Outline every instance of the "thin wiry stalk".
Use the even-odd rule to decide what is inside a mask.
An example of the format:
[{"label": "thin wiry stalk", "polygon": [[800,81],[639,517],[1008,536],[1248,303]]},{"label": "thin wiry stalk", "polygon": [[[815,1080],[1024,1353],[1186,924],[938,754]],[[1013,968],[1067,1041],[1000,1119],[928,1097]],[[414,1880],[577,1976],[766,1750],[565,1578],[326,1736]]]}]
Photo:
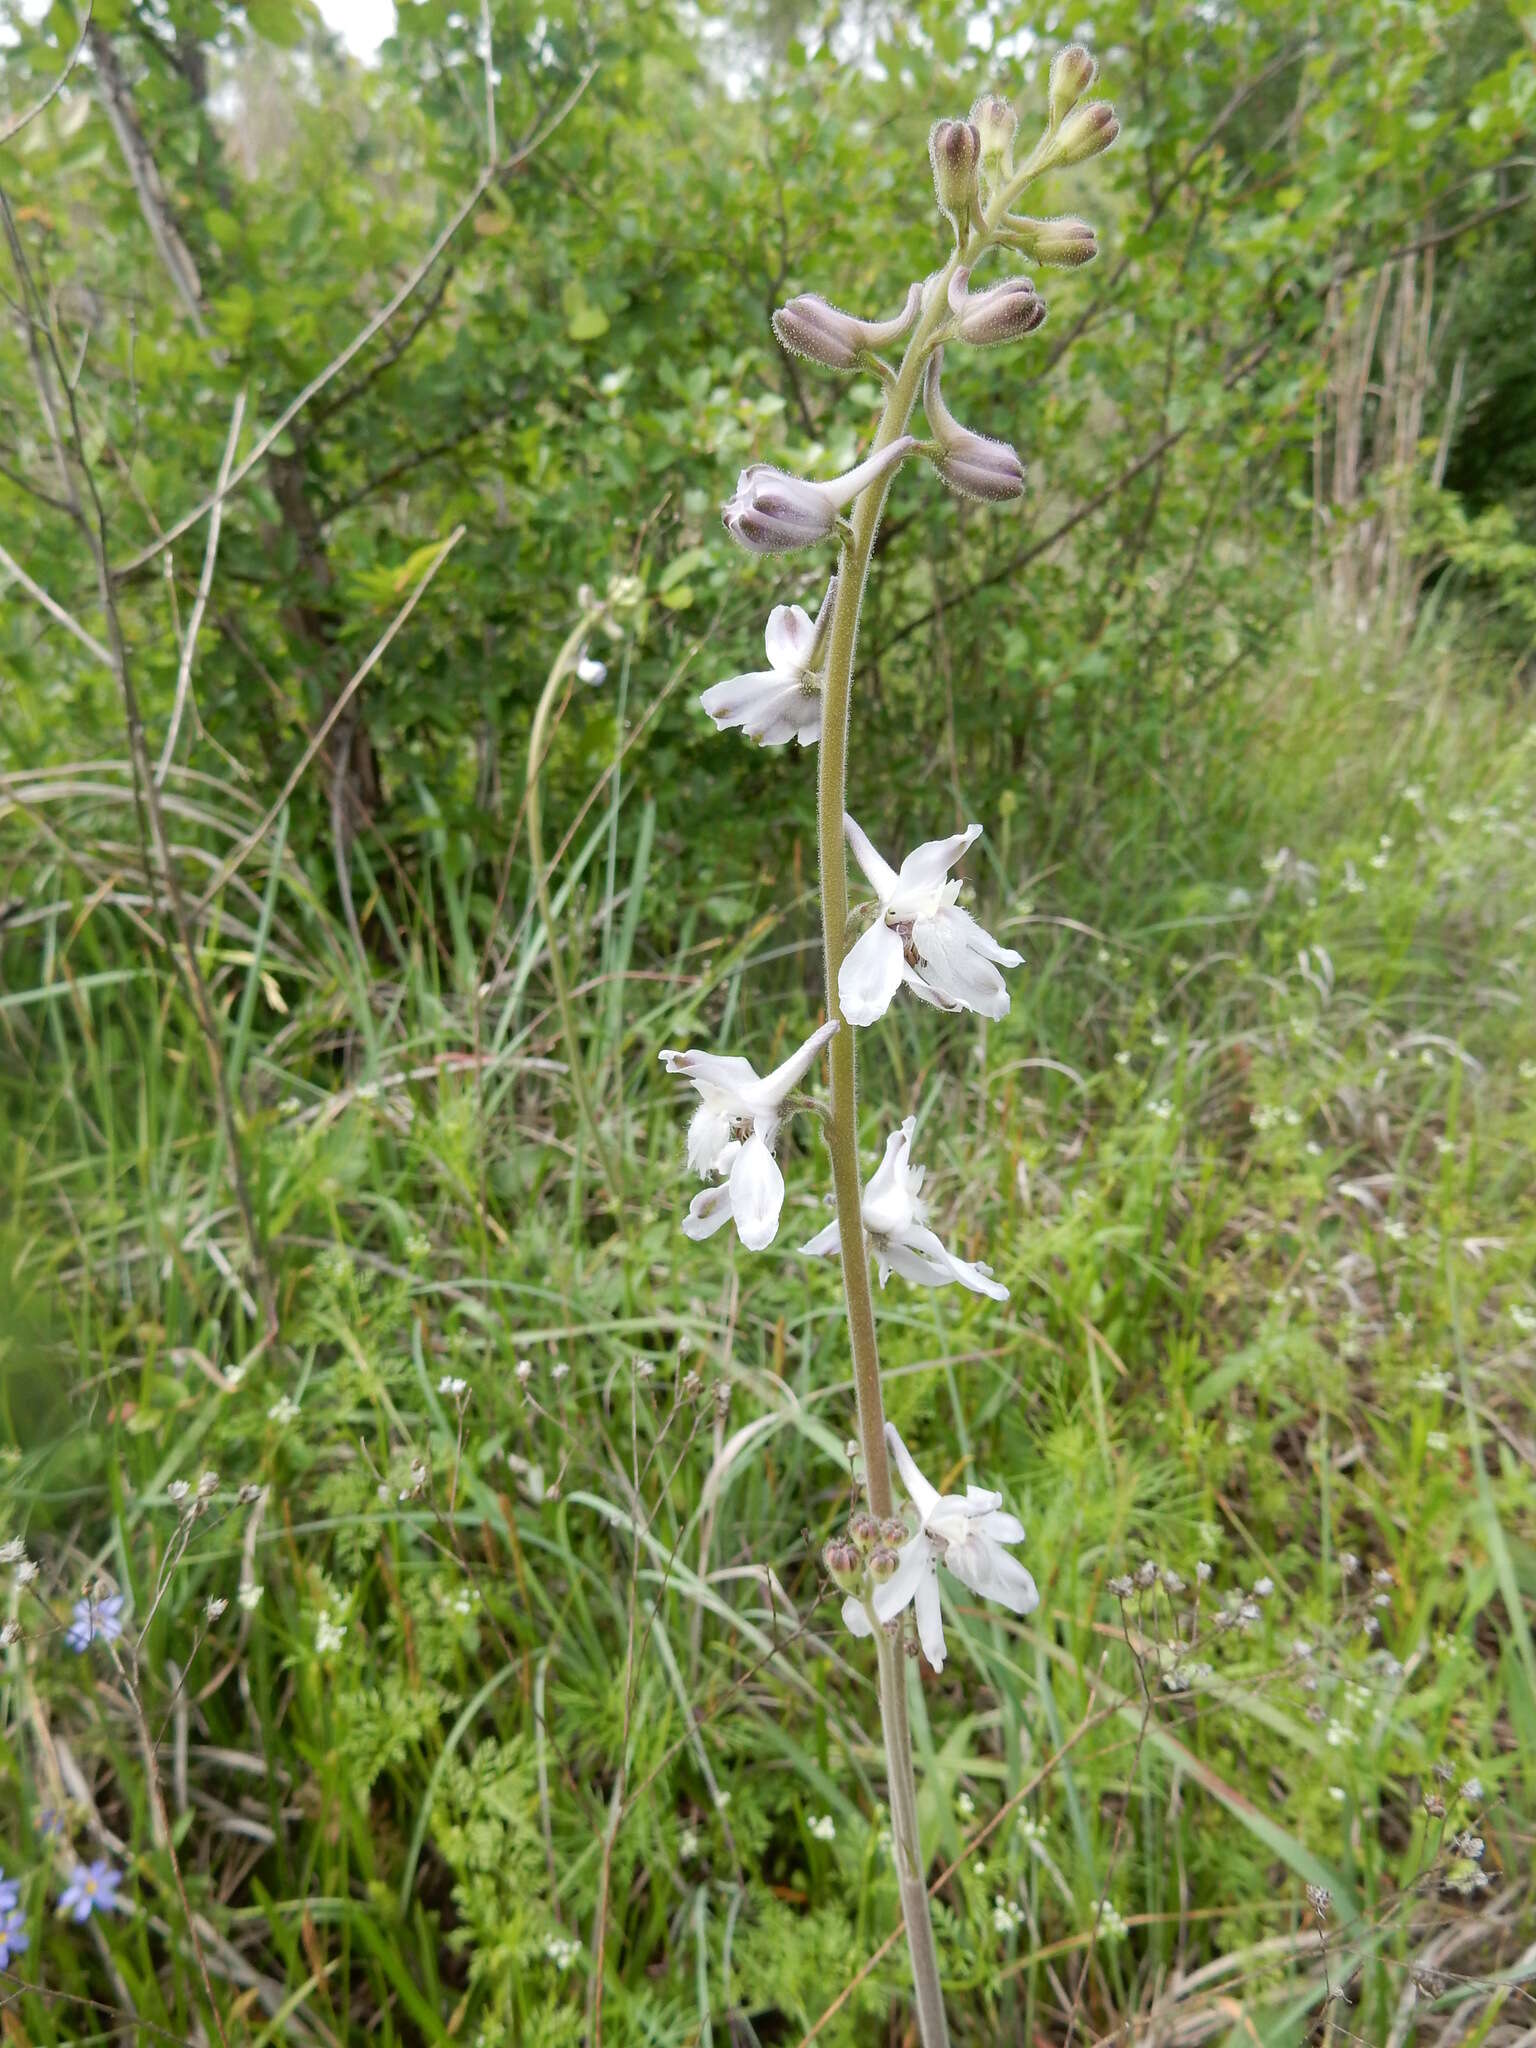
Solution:
[{"label": "thin wiry stalk", "polygon": [[617,1158],[605,1140],[588,1087],[572,997],[549,890],[549,871],[544,854],[540,784],[550,720],[559,689],[571,673],[580,649],[599,615],[588,612],[579,620],[557,654],[536,707],[529,743],[525,798],[530,860],[536,896],[545,929],[546,945],[568,1061],[573,1096],[607,1182],[610,1200],[618,1201],[623,1180]]}]

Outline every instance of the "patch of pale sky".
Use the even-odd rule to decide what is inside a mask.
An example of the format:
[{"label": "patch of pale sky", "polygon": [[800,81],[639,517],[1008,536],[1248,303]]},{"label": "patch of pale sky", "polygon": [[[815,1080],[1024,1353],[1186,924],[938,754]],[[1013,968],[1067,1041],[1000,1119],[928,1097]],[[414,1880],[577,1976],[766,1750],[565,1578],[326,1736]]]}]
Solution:
[{"label": "patch of pale sky", "polygon": [[395,0],[317,0],[318,8],[328,27],[342,38],[351,52],[361,58],[368,59],[374,56],[383,40],[393,33],[395,28]]}]

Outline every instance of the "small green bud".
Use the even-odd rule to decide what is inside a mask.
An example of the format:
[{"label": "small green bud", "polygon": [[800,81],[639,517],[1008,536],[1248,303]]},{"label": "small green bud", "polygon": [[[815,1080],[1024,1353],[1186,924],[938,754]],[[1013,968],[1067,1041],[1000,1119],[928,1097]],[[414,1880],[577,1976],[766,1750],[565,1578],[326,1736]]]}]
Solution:
[{"label": "small green bud", "polygon": [[1108,148],[1120,133],[1120,125],[1109,102],[1095,101],[1074,109],[1063,122],[1058,134],[1054,161],[1059,167],[1086,161]]},{"label": "small green bud", "polygon": [[869,1574],[876,1584],[886,1583],[895,1573],[899,1564],[899,1559],[895,1551],[884,1546],[873,1552],[869,1560]]},{"label": "small green bud", "polygon": [[1013,166],[1013,139],[1018,126],[1018,116],[1010,102],[997,94],[981,96],[972,107],[970,120],[979,137],[981,165],[995,180],[1011,177]]},{"label": "small green bud", "polygon": [[835,1540],[824,1546],[823,1561],[828,1574],[842,1590],[851,1592],[859,1587],[863,1579],[863,1563],[858,1551],[849,1543]]},{"label": "small green bud", "polygon": [[847,1532],[849,1540],[861,1550],[866,1552],[876,1544],[880,1537],[880,1525],[868,1513],[857,1513],[850,1519]]},{"label": "small green bud", "polygon": [[1054,130],[1070,112],[1097,76],[1097,64],[1084,47],[1074,44],[1060,50],[1052,63],[1049,79],[1048,120]]},{"label": "small green bud", "polygon": [[1009,246],[1027,258],[1046,267],[1079,267],[1094,259],[1098,253],[1097,234],[1091,225],[1075,216],[1039,219],[1009,214],[1003,224],[1004,238]]},{"label": "small green bud", "polygon": [[963,235],[975,199],[977,170],[980,156],[980,139],[976,129],[968,122],[940,119],[931,130],[929,144],[936,196],[939,206]]}]

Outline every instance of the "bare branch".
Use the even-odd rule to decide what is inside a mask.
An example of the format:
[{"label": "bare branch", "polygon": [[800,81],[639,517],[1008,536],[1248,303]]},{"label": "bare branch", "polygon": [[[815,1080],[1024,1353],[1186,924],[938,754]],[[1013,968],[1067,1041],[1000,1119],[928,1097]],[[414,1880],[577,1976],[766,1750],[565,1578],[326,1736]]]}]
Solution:
[{"label": "bare branch", "polygon": [[43,112],[62,89],[77,64],[91,29],[92,0],[87,0],[85,15],[77,41],[60,74],[44,95],[32,106],[15,119],[0,135],[0,148],[9,143]]},{"label": "bare branch", "polygon": [[222,519],[223,498],[243,422],[247,393],[243,388],[236,399],[218,480],[219,494],[212,513],[201,575],[182,646],[172,713],[155,775],[156,785],[163,785],[175,752],[181,723],[191,687],[191,675],[197,640],[211,588]]},{"label": "bare branch", "polygon": [[105,667],[115,675],[115,665],[110,651],[85,628],[60,604],[29,576],[4,547],[0,545],[0,566],[39,604]]}]

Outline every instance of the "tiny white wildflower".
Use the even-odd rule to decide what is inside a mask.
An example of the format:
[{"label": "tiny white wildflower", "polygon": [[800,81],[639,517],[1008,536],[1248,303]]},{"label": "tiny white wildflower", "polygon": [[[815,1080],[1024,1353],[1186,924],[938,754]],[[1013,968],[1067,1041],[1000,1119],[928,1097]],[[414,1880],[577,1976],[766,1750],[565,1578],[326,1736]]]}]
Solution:
[{"label": "tiny white wildflower", "polygon": [[246,1612],[254,1611],[263,1597],[264,1587],[261,1583],[248,1582],[242,1584],[238,1590],[237,1597],[238,1604]]},{"label": "tiny white wildflower", "polygon": [[1158,1097],[1149,1102],[1147,1106],[1147,1114],[1156,1120],[1166,1122],[1173,1116],[1173,1105],[1171,1100],[1165,1097]]},{"label": "tiny white wildflower", "polygon": [[461,1377],[445,1374],[439,1379],[437,1392],[458,1402],[467,1392],[467,1382]]},{"label": "tiny white wildflower", "polygon": [[167,1497],[172,1504],[179,1504],[188,1498],[191,1492],[191,1485],[185,1480],[177,1480],[170,1483],[167,1488]]},{"label": "tiny white wildflower", "polygon": [[834,1817],[829,1814],[820,1814],[809,1817],[807,1824],[808,1830],[813,1837],[822,1842],[831,1842],[836,1836],[836,1825]]},{"label": "tiny white wildflower", "polygon": [[546,1956],[560,1973],[564,1974],[572,1968],[582,1952],[580,1943],[571,1937],[552,1933],[545,1940],[544,1948]]},{"label": "tiny white wildflower", "polygon": [[1125,1937],[1128,1930],[1126,1921],[1113,1903],[1106,1900],[1101,1903],[1098,1918],[1098,1936],[1101,1941],[1116,1941]]},{"label": "tiny white wildflower", "polygon": [[961,1818],[968,1819],[974,1816],[976,1809],[974,1797],[967,1791],[962,1789],[955,1795],[955,1810]]},{"label": "tiny white wildflower", "polygon": [[268,1409],[268,1419],[284,1427],[293,1423],[301,1413],[299,1403],[291,1396],[283,1393]]},{"label": "tiny white wildflower", "polygon": [[316,1622],[315,1646],[318,1654],[327,1655],[339,1650],[347,1631],[347,1625],[335,1618],[329,1609],[320,1612]]},{"label": "tiny white wildflower", "polygon": [[212,1623],[220,1619],[227,1610],[229,1603],[227,1599],[222,1597],[216,1597],[208,1600],[205,1611],[207,1620]]},{"label": "tiny white wildflower", "polygon": [[692,1825],[685,1825],[680,1834],[678,1843],[679,1855],[685,1860],[690,1860],[697,1856],[700,1846],[700,1837],[698,1832]]},{"label": "tiny white wildflower", "polygon": [[35,1561],[24,1556],[14,1567],[15,1578],[18,1585],[26,1585],[35,1581],[39,1574],[39,1566]]}]

